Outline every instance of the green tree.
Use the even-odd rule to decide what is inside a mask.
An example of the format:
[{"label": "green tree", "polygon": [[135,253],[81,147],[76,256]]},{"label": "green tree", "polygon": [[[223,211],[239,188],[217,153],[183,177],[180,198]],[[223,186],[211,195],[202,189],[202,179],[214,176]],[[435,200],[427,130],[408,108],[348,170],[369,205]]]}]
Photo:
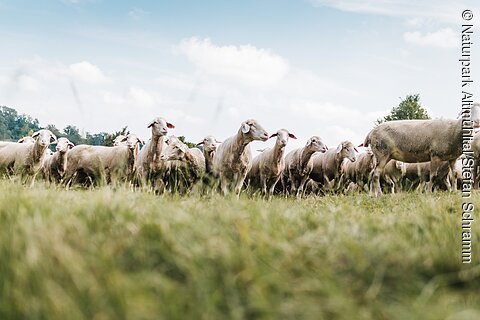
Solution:
[{"label": "green tree", "polygon": [[392,108],[391,112],[386,116],[377,120],[376,123],[377,125],[384,122],[396,120],[426,119],[430,119],[429,115],[425,109],[420,103],[420,98],[418,93],[414,95],[408,95],[400,102],[398,106]]},{"label": "green tree", "polygon": [[188,141],[186,140],[185,136],[179,136],[178,139],[182,142],[186,144],[189,148],[192,148],[196,146],[196,144]]},{"label": "green tree", "polygon": [[113,146],[113,142],[116,137],[120,135],[124,135],[125,136],[129,134],[131,132],[128,130],[128,126],[126,126],[122,128],[122,129],[111,134],[106,134],[105,137],[103,145],[108,146]]},{"label": "green tree", "polygon": [[85,143],[85,141],[82,137],[80,133],[78,128],[74,126],[70,125],[69,125],[63,129],[64,136],[70,140],[70,141],[76,145]]},{"label": "green tree", "polygon": [[30,135],[34,132],[40,129],[38,120],[31,117],[23,114],[19,115],[15,109],[4,106],[0,106],[0,140],[17,140],[23,136]]}]

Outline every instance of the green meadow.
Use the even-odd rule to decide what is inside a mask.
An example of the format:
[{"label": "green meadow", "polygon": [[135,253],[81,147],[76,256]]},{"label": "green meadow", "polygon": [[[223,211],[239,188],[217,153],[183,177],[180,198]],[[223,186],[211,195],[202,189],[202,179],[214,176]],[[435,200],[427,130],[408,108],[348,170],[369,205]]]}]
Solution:
[{"label": "green meadow", "polygon": [[[114,189],[107,187],[94,190],[64,190],[39,184],[32,188],[0,180],[0,319],[451,319],[480,319],[480,218],[475,221],[473,232],[473,259],[471,264],[461,264],[461,195],[443,192],[431,194],[408,193],[372,198],[366,195],[312,197],[303,200],[276,198],[270,201],[244,195],[238,200],[217,195],[161,196],[146,192],[133,192],[125,188]],[[476,192],[471,200],[480,208],[480,193]]]}]

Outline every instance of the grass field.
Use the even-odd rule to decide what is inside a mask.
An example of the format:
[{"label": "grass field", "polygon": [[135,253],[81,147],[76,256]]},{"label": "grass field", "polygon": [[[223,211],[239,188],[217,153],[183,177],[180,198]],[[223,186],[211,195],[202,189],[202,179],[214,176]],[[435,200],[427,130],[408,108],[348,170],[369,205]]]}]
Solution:
[{"label": "grass field", "polygon": [[[187,197],[160,196],[124,190],[67,191],[37,187],[30,189],[4,181],[0,183],[0,319],[323,319],[480,319],[480,218],[474,223],[474,259],[471,265],[461,265],[460,224],[460,196],[446,193],[424,194],[403,194],[373,199],[366,195],[338,196],[301,200],[275,199],[269,202],[245,197],[239,200],[218,197],[202,198],[195,195]],[[480,193],[475,193],[473,200],[480,209]]]}]

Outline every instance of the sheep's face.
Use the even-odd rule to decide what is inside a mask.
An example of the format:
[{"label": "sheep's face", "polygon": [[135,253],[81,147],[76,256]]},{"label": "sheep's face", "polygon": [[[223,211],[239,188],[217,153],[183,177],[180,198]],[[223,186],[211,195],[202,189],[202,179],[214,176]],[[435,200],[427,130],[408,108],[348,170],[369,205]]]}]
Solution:
[{"label": "sheep's face", "polygon": [[244,136],[248,137],[252,140],[256,140],[267,141],[269,137],[267,132],[266,131],[257,121],[253,119],[249,119],[241,124],[241,129],[240,129]]},{"label": "sheep's face", "polygon": [[164,153],[162,154],[161,159],[166,161],[175,160],[184,160],[188,148],[185,144],[181,143],[171,143],[173,144],[169,144]]},{"label": "sheep's face", "polygon": [[312,136],[308,141],[305,147],[314,152],[319,152],[323,153],[327,151],[329,149],[328,148],[323,142],[320,137],[316,136]]},{"label": "sheep's face", "polygon": [[164,136],[168,133],[168,129],[172,129],[176,127],[172,124],[168,122],[163,118],[159,117],[158,117],[154,119],[153,119],[151,123],[148,126],[148,128],[152,128],[152,136],[158,136],[156,137]]},{"label": "sheep's face", "polygon": [[61,137],[63,138],[59,138],[57,142],[56,151],[64,153],[68,151],[70,149],[74,147],[74,144],[70,142],[67,138]]},{"label": "sheep's face", "polygon": [[290,133],[285,129],[280,129],[275,133],[270,136],[270,138],[277,136],[276,145],[278,145],[281,147],[285,147],[287,145],[289,138],[296,139],[297,139],[295,135],[291,133]]},{"label": "sheep's face", "polygon": [[342,158],[348,158],[351,162],[355,162],[356,160],[356,154],[357,150],[352,143],[348,141],[343,141],[337,148],[336,153],[340,153]]},{"label": "sheep's face", "polygon": [[43,129],[34,133],[32,136],[39,145],[46,148],[47,147],[51,144],[56,144],[57,142],[56,136],[49,130]]},{"label": "sheep's face", "polygon": [[126,136],[122,135],[120,135],[116,137],[113,141],[113,146],[116,146],[125,145],[125,140]]},{"label": "sheep's face", "polygon": [[128,134],[127,136],[122,139],[119,143],[127,146],[130,150],[135,150],[137,147],[141,142],[141,140],[134,134]]}]

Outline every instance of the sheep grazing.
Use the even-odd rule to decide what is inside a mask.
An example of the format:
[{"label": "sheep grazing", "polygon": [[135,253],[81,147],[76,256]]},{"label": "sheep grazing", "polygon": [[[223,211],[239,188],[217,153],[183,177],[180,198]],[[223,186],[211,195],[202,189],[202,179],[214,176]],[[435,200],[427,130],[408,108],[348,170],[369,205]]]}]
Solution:
[{"label": "sheep grazing", "polygon": [[56,152],[51,155],[50,154],[45,156],[42,163],[42,171],[45,179],[50,182],[55,182],[59,183],[63,177],[65,173],[67,166],[68,156],[69,150],[73,148],[75,145],[66,138],[62,137],[58,139],[56,148]]},{"label": "sheep grazing", "polygon": [[239,195],[248,171],[249,171],[251,166],[252,156],[249,143],[255,140],[267,141],[269,137],[268,134],[255,119],[250,119],[243,122],[238,130],[237,134],[227,139],[218,147],[213,159],[213,173],[219,178],[221,191],[226,194],[233,189],[237,195]]},{"label": "sheep grazing", "polygon": [[138,154],[137,164],[136,162],[137,171],[141,183],[152,182],[153,174],[157,171],[162,170],[161,162],[160,158],[163,150],[166,146],[164,139],[169,129],[175,128],[175,126],[161,117],[157,117],[150,122],[147,127],[151,129],[151,138],[142,148]]},{"label": "sheep grazing", "polygon": [[309,139],[304,147],[296,149],[288,153],[285,158],[285,169],[282,175],[282,183],[285,194],[288,194],[289,191],[294,194],[299,198],[303,195],[303,191],[305,184],[309,177],[312,166],[308,165],[314,152],[326,152],[328,149],[319,136],[314,136]]},{"label": "sheep grazing", "polygon": [[[441,161],[449,161],[452,170],[456,159],[462,154],[462,119],[452,120],[437,119],[435,120],[404,120],[385,122],[372,129],[368,134],[363,144],[365,147],[370,146],[377,160],[377,165],[374,171],[370,191],[371,195],[377,196],[381,194],[380,184],[379,180],[386,164],[392,159],[410,163],[431,161],[430,179],[426,190],[431,193],[433,186],[433,182],[437,178],[439,166]],[[480,127],[480,104],[477,103],[472,106],[472,111],[471,115],[474,125]]]},{"label": "sheep grazing", "polygon": [[283,157],[285,148],[288,142],[289,138],[297,139],[295,135],[289,132],[285,129],[280,129],[269,137],[271,138],[276,137],[276,141],[273,148],[266,149],[260,154],[255,157],[252,162],[252,166],[247,175],[247,185],[256,188],[260,187],[263,195],[270,197],[273,194],[275,186],[281,177],[282,174],[285,167],[285,161]]},{"label": "sheep grazing", "polygon": [[337,148],[328,150],[326,152],[313,154],[308,165],[311,167],[310,172],[310,178],[320,184],[327,189],[332,189],[336,190],[339,186],[340,183],[341,169],[344,159],[348,159],[352,162],[356,162],[356,154],[357,150],[350,141],[344,141],[339,144]]},{"label": "sheep grazing", "polygon": [[55,136],[50,130],[43,129],[34,133],[32,136],[34,143],[28,142],[29,139],[26,139],[20,143],[16,142],[0,142],[0,172],[3,172],[7,174],[21,174],[22,180],[28,176],[31,176],[31,183],[33,184],[36,176],[41,169],[41,164],[46,151],[50,144],[54,144],[58,142]]},{"label": "sheep grazing", "polygon": [[137,146],[141,141],[135,134],[128,134],[122,142],[126,142],[126,145],[112,146],[114,147],[83,145],[79,145],[72,148],[69,152],[67,168],[64,178],[64,183],[68,186],[75,183],[86,183],[89,181],[101,184],[107,182],[132,181],[135,170],[135,161],[137,157]]},{"label": "sheep grazing", "polygon": [[190,148],[174,136],[169,137],[168,145],[161,156],[161,160],[166,161],[180,161],[183,165],[178,167],[178,169],[182,174],[186,181],[185,181],[188,189],[204,175],[206,166],[205,163],[205,158],[201,150],[197,148]]},{"label": "sheep grazing", "polygon": [[221,143],[212,136],[210,135],[206,137],[203,140],[195,145],[198,146],[196,147],[203,146],[203,154],[205,159],[206,169],[206,173],[209,174],[213,173],[213,158],[215,154],[217,148],[217,144]]}]

